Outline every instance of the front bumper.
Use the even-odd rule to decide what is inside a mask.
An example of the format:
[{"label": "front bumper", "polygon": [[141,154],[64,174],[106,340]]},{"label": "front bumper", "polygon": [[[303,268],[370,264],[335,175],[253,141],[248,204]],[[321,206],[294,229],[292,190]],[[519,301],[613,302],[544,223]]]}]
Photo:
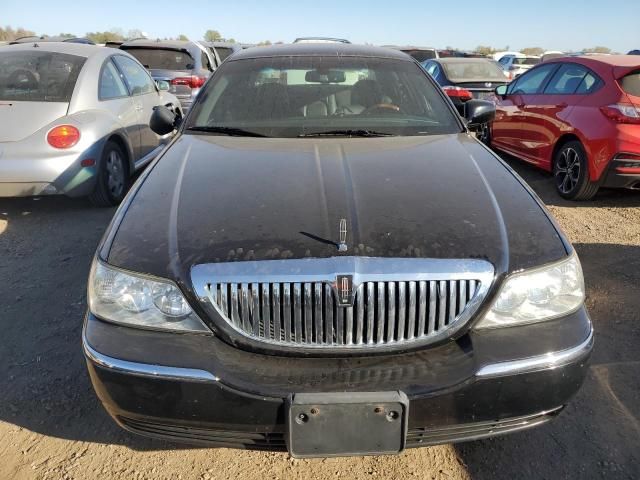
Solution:
[{"label": "front bumper", "polygon": [[503,329],[512,331],[472,333],[455,342],[419,352],[368,358],[297,358],[273,357],[243,351],[230,346],[211,336],[180,335],[139,330],[107,324],[89,314],[85,323],[83,345],[91,379],[97,394],[107,411],[125,429],[143,435],[204,445],[271,450],[286,450],[287,399],[294,393],[366,391],[402,391],[410,401],[406,448],[476,439],[520,430],[544,423],[557,414],[582,384],[593,343],[593,333],[587,313],[582,310],[566,318],[541,325]]}]

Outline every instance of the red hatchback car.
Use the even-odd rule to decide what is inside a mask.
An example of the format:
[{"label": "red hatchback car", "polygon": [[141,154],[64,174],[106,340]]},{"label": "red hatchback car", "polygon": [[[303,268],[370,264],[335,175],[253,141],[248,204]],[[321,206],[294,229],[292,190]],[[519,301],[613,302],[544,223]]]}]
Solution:
[{"label": "red hatchback car", "polygon": [[601,186],[640,189],[640,57],[629,55],[566,57],[543,63],[531,69],[507,86],[498,87],[495,92],[496,116],[491,128],[491,146],[513,155],[553,173],[557,190],[562,197],[575,200],[585,200],[593,198]]}]

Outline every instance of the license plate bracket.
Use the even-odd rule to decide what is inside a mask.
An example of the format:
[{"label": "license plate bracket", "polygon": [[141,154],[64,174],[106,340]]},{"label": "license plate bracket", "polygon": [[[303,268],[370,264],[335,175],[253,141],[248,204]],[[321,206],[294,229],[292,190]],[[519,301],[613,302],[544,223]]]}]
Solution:
[{"label": "license plate bracket", "polygon": [[287,444],[290,454],[297,458],[387,454],[396,454],[404,449],[407,428],[409,401],[403,392],[354,392],[294,394],[289,398],[287,422]]}]

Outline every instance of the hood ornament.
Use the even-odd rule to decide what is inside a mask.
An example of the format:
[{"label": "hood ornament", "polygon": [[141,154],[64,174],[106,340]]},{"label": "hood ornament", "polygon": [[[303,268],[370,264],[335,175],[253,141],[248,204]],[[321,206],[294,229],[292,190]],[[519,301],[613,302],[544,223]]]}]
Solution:
[{"label": "hood ornament", "polygon": [[344,218],[340,220],[339,229],[339,242],[337,246],[339,252],[345,252],[349,249],[346,242],[347,234],[347,222]]}]

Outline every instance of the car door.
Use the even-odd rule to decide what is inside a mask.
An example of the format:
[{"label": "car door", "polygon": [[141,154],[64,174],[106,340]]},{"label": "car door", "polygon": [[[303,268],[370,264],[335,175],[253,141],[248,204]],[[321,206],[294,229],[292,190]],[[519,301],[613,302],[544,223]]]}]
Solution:
[{"label": "car door", "polygon": [[103,64],[100,73],[98,88],[98,97],[101,107],[111,112],[111,114],[117,117],[119,122],[124,128],[130,144],[134,156],[137,156],[140,146],[139,114],[131,97],[123,75],[113,62],[113,57],[109,57]]},{"label": "car door", "polygon": [[527,143],[530,139],[532,124],[526,107],[542,89],[549,77],[558,66],[555,64],[545,64],[528,71],[508,86],[506,95],[497,97],[496,116],[492,126],[492,141],[496,146],[530,161],[533,160],[527,156]]},{"label": "car door", "polygon": [[580,98],[578,91],[585,77],[589,74],[589,70],[585,67],[576,63],[570,62],[560,64],[544,87],[543,91],[533,97],[526,107],[529,121],[531,125],[529,141],[526,146],[526,155],[532,158],[542,167],[550,169],[552,152],[558,138],[565,132],[571,129],[567,122],[568,117]]},{"label": "car door", "polygon": [[160,137],[153,132],[149,126],[150,120],[154,107],[160,104],[160,96],[154,81],[151,77],[147,70],[142,67],[138,62],[129,57],[122,55],[115,55],[114,60],[127,81],[135,108],[138,113],[138,126],[140,137],[140,145],[136,156],[136,160],[140,159],[152,151],[159,145]]}]

